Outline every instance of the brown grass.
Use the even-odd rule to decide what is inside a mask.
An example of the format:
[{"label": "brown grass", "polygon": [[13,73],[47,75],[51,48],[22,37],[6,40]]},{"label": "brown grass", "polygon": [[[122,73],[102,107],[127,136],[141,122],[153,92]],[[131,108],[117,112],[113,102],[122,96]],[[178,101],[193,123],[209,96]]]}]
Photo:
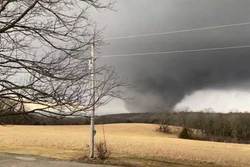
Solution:
[{"label": "brown grass", "polygon": [[[180,164],[187,164],[195,162],[195,164],[203,163],[207,165],[211,164],[213,166],[215,164],[228,166],[243,167],[250,166],[250,145],[240,144],[233,144],[212,142],[177,139],[175,135],[167,135],[156,131],[157,125],[145,124],[112,124],[108,125],[104,125],[108,147],[110,147],[112,151],[112,158],[114,162],[119,164],[122,161],[130,162],[139,166],[162,166],[162,163],[173,163],[173,166],[177,166]],[[88,155],[87,147],[89,139],[88,133],[89,131],[88,126],[13,126],[0,126],[0,152],[28,154],[39,155],[49,157],[64,159],[78,159],[81,157]],[[97,139],[101,141],[103,137],[102,130],[102,124],[97,127]]]}]

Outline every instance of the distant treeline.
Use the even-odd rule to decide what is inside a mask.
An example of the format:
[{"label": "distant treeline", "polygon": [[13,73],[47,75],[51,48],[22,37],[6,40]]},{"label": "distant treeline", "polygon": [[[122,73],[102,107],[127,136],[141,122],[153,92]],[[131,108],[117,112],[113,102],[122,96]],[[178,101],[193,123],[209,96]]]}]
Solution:
[{"label": "distant treeline", "polygon": [[250,113],[229,113],[225,114],[219,113],[210,113],[198,112],[194,113],[188,112],[181,112],[179,113],[168,113],[163,120],[166,124],[180,126],[190,129],[190,138],[202,140],[207,140],[218,141],[229,142],[246,143],[250,143]]},{"label": "distant treeline", "polygon": [[[159,124],[163,122],[169,125],[181,126],[192,129],[196,129],[200,133],[195,133],[193,137],[198,139],[205,140],[227,141],[238,142],[250,143],[250,113],[229,113],[225,114],[219,113],[192,112],[191,112],[164,112],[160,113],[139,113],[117,114],[114,115],[96,116],[96,124],[120,123],[150,123]],[[15,124],[38,125],[80,125],[89,124],[89,119],[85,117],[70,117],[62,119],[57,119],[44,117],[36,115],[32,115],[28,116],[22,116],[0,117],[0,122],[3,124]]]},{"label": "distant treeline", "polygon": [[89,119],[85,117],[70,117],[60,118],[56,118],[41,116],[33,114],[29,114],[31,115],[26,115],[10,116],[0,117],[0,124],[4,125],[5,124],[24,125],[80,125],[87,124],[89,123]]}]

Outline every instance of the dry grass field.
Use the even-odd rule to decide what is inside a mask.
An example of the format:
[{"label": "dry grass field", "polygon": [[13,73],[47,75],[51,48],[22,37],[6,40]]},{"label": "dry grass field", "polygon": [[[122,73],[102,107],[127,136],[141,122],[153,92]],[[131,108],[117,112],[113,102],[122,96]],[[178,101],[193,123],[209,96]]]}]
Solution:
[{"label": "dry grass field", "polygon": [[[112,154],[111,163],[131,165],[129,166],[165,166],[167,164],[174,167],[193,166],[212,166],[221,165],[226,166],[245,167],[250,166],[250,145],[240,144],[232,144],[212,142],[186,140],[178,139],[173,135],[167,135],[157,132],[156,131],[157,125],[145,124],[112,124],[108,125],[101,125],[97,126],[97,140],[103,140],[103,127],[104,127],[106,139],[109,147],[111,148]],[[15,126],[10,125],[6,126],[0,126],[0,152],[16,153],[25,154],[30,154],[43,156],[64,159],[78,159],[87,155],[87,146],[89,139],[88,133],[89,131],[88,126]]]}]

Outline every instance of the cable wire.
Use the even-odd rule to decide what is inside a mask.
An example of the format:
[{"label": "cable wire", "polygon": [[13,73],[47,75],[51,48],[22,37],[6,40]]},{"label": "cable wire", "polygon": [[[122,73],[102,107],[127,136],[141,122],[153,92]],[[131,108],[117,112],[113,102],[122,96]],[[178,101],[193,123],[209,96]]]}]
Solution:
[{"label": "cable wire", "polygon": [[235,49],[239,49],[250,48],[250,45],[242,45],[238,46],[233,46],[223,47],[207,48],[199,49],[183,50],[175,50],[171,51],[157,52],[148,52],[140,53],[124,54],[118,54],[108,55],[98,56],[98,58],[104,58],[121,57],[131,57],[136,56],[153,55],[157,55],[168,54],[185,53],[199,52],[208,51],[215,51],[224,50]]},{"label": "cable wire", "polygon": [[106,38],[104,38],[104,41],[116,40],[125,39],[130,39],[144,37],[158,36],[163,35],[167,35],[179,33],[190,32],[197,31],[208,30],[224,28],[238,26],[250,25],[250,22],[241,22],[243,23],[227,24],[215,26],[211,26],[196,28],[187,29],[171,31],[166,32],[154,33],[150,33],[134,35],[122,36]]}]

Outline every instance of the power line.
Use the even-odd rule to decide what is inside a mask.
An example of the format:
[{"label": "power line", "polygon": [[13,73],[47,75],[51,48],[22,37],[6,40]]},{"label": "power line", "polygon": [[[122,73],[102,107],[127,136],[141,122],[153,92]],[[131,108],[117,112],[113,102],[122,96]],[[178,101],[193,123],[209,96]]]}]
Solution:
[{"label": "power line", "polygon": [[239,46],[235,46],[223,47],[207,48],[199,49],[183,50],[166,51],[162,52],[149,52],[139,53],[125,54],[121,54],[105,55],[97,57],[99,58],[103,58],[120,57],[131,57],[136,56],[153,55],[158,55],[167,54],[184,53],[200,52],[205,51],[215,51],[224,50],[235,49],[239,49],[250,48],[250,45],[241,45]]},{"label": "power line", "polygon": [[208,30],[224,28],[238,26],[250,25],[250,22],[242,22],[244,23],[227,24],[215,26],[211,26],[196,28],[187,29],[171,31],[166,32],[154,33],[149,33],[133,35],[124,36],[112,37],[108,38],[104,38],[104,41],[115,40],[126,39],[130,39],[144,37],[156,36],[165,35],[180,33],[189,32],[197,31]]}]

